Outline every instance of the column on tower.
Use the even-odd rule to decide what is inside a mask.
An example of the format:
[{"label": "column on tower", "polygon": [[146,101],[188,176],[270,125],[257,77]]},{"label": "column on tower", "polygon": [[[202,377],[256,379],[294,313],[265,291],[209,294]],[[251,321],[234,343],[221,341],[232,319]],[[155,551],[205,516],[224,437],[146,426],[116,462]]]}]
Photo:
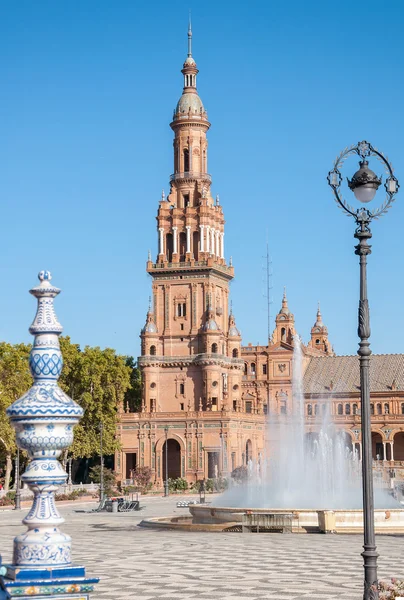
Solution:
[{"label": "column on tower", "polygon": [[208,224],[206,227],[206,252],[209,253],[210,253],[210,228]]},{"label": "column on tower", "polygon": [[159,255],[164,255],[164,228],[160,227],[159,230]]},{"label": "column on tower", "polygon": [[220,258],[224,259],[224,232],[221,232],[220,236],[221,238],[221,245]]},{"label": "column on tower", "polygon": [[204,243],[204,232],[205,226],[201,224],[200,225],[200,250],[201,252],[205,252]]},{"label": "column on tower", "polygon": [[172,228],[173,242],[173,254],[177,254],[178,253],[177,236],[177,231],[178,227],[177,226],[173,226]]},{"label": "column on tower", "polygon": [[218,229],[216,232],[216,255],[219,259],[220,255],[220,232]]},{"label": "column on tower", "polygon": [[191,231],[191,227],[192,226],[188,225],[186,227],[186,253],[190,253],[191,251],[191,237],[190,235]]}]

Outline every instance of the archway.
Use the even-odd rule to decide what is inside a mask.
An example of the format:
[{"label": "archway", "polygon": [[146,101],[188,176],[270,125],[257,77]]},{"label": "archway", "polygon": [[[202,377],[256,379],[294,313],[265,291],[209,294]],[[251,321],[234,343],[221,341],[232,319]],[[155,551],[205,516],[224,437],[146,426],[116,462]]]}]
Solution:
[{"label": "archway", "polygon": [[313,456],[317,455],[319,434],[316,432],[306,432],[304,438],[304,446],[305,452]]},{"label": "archway", "polygon": [[384,456],[383,441],[381,434],[377,432],[372,432],[372,456],[373,460],[384,460]]},{"label": "archway", "polygon": [[398,432],[394,437],[394,443],[393,448],[394,456],[394,460],[399,461],[404,461],[404,432]]},{"label": "archway", "polygon": [[339,431],[337,435],[339,436],[342,441],[344,446],[351,452],[353,451],[353,447],[352,436],[346,431],[341,430],[343,431]]},{"label": "archway", "polygon": [[[178,441],[174,439],[168,439],[163,445],[162,457],[163,461],[162,466],[162,470],[163,480],[167,480],[166,479],[168,473],[168,479],[176,479],[181,477],[181,449],[180,445]],[[166,449],[168,445],[167,462],[166,461]]]},{"label": "archway", "polygon": [[246,452],[245,450],[246,457],[246,464],[248,465],[249,460],[252,459],[252,444],[251,440],[247,440],[246,445]]}]

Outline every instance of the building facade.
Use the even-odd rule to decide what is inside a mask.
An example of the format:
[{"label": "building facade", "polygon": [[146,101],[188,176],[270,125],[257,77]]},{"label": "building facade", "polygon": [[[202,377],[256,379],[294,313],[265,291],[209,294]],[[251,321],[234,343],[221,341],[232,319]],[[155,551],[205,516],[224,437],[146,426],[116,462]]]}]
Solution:
[{"label": "building facade", "polygon": [[[165,478],[185,477],[189,482],[208,477],[226,476],[236,467],[248,463],[250,458],[257,459],[269,449],[266,434],[268,420],[287,417],[293,410],[292,384],[293,354],[295,339],[294,317],[289,308],[285,291],[272,336],[267,346],[241,346],[241,336],[229,304],[229,284],[234,276],[233,266],[226,261],[224,245],[225,231],[224,213],[218,197],[214,198],[211,191],[212,179],[208,172],[208,116],[197,90],[198,69],[192,54],[192,33],[188,31],[188,54],[182,69],[184,86],[170,125],[173,132],[173,169],[168,197],[162,194],[157,215],[158,250],[155,262],[149,255],[147,270],[152,280],[152,298],[141,335],[141,355],[138,360],[142,376],[142,406],[140,412],[134,413],[124,406],[120,414],[119,434],[122,449],[115,456],[115,468],[119,481],[129,480],[136,466],[150,466],[155,484],[161,484]],[[338,426],[347,431],[347,443],[360,448],[359,364],[357,357],[335,357],[319,308],[309,342],[302,347],[308,433],[315,434],[323,412],[328,407]],[[374,400],[374,452],[382,462],[404,459],[404,390],[404,358],[399,355],[385,358],[375,356],[371,364],[384,375],[372,377],[372,396]],[[384,371],[388,362],[391,381],[389,389]],[[393,450],[398,435],[400,442]]]}]

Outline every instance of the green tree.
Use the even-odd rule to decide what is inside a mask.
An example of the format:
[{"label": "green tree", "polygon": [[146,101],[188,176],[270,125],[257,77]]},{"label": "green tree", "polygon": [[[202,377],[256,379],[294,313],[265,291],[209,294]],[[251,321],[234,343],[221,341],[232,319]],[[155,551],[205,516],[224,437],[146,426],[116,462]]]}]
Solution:
[{"label": "green tree", "polygon": [[28,364],[29,354],[31,347],[25,344],[12,345],[2,341],[0,344],[0,462],[5,465],[4,474],[4,488],[7,492],[9,488],[12,468],[12,460],[16,453],[15,434],[9,419],[6,414],[7,407],[24,394],[32,386],[32,378],[30,373]]},{"label": "green tree", "polygon": [[113,454],[119,445],[116,435],[116,430],[119,414],[122,409],[125,393],[130,385],[130,369],[125,363],[125,357],[116,354],[114,350],[109,348],[102,350],[98,347],[87,347],[74,358],[72,351],[74,367],[68,376],[69,384],[74,386],[74,399],[84,408],[84,416],[75,428],[74,442],[70,451],[73,458],[94,456],[100,454],[100,424],[103,423],[103,451],[106,455]]},{"label": "green tree", "polygon": [[124,397],[124,406],[128,408],[130,412],[139,412],[141,408],[141,393],[142,387],[141,376],[140,371],[137,366],[134,358],[129,355],[126,359],[126,365],[130,370],[130,386],[127,390]]}]

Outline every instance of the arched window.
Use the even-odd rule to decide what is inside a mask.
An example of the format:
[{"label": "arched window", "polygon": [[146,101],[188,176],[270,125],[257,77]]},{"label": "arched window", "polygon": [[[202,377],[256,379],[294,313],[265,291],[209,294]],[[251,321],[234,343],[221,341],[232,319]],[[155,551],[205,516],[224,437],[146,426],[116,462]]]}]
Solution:
[{"label": "arched window", "polygon": [[350,404],[347,403],[345,406],[345,413],[346,415],[350,415],[351,413],[351,409]]},{"label": "arched window", "polygon": [[357,415],[358,413],[358,406],[355,402],[353,405],[353,415]]},{"label": "arched window", "polygon": [[382,414],[382,406],[381,404],[377,404],[377,414],[380,415]]},{"label": "arched window", "polygon": [[314,406],[314,414],[317,415],[318,415],[318,406],[316,403]]},{"label": "arched window", "polygon": [[218,347],[216,343],[213,343],[211,347],[211,353],[217,353],[218,351]]},{"label": "arched window", "polygon": [[256,365],[255,363],[251,363],[250,370],[252,375],[255,375],[256,373]]},{"label": "arched window", "polygon": [[388,415],[389,413],[389,405],[390,404],[386,403],[384,405],[384,414]]},{"label": "arched window", "polygon": [[262,366],[262,373],[263,375],[267,375],[267,364],[264,363]]},{"label": "arched window", "polygon": [[182,303],[182,302],[177,304],[177,316],[180,317],[185,317],[186,315],[186,303]]},{"label": "arched window", "polygon": [[183,153],[184,159],[184,172],[189,172],[190,168],[189,170],[189,150],[186,148]]},{"label": "arched window", "polygon": [[281,341],[286,341],[286,328],[282,327],[281,330]]},{"label": "arched window", "polygon": [[193,244],[192,248],[193,256],[196,261],[198,260],[199,252],[200,237],[199,232],[194,232],[193,235]]},{"label": "arched window", "polygon": [[342,404],[338,404],[337,410],[337,414],[339,415],[343,415],[343,406]]},{"label": "arched window", "polygon": [[370,406],[370,410],[372,416],[373,415],[375,414],[374,408],[374,406],[373,402]]},{"label": "arched window", "polygon": [[244,375],[247,375],[248,369],[247,363],[245,363],[244,366]]},{"label": "arched window", "polygon": [[238,356],[238,349],[236,348],[234,348],[232,352],[232,356],[235,358],[239,357]]},{"label": "arched window", "polygon": [[185,386],[182,382],[179,387],[180,389],[180,394],[183,395],[184,395],[185,391]]},{"label": "arched window", "polygon": [[281,391],[279,395],[280,413],[286,415],[287,413],[287,394],[283,391]]},{"label": "arched window", "polygon": [[172,233],[168,233],[166,237],[166,246],[167,258],[168,262],[171,262],[172,260],[173,248],[173,235]]},{"label": "arched window", "polygon": [[307,408],[307,412],[308,416],[312,416],[312,405],[310,404],[308,404]]},{"label": "arched window", "polygon": [[180,262],[184,262],[186,258],[186,247],[187,243],[186,238],[186,234],[185,232],[181,232],[179,236],[179,246]]},{"label": "arched window", "polygon": [[153,344],[150,348],[150,355],[156,355],[156,346],[154,345]]},{"label": "arched window", "polygon": [[401,406],[401,414],[404,414],[404,403],[402,403]]},{"label": "arched window", "polygon": [[320,339],[316,339],[315,342],[316,344],[320,344]]}]

